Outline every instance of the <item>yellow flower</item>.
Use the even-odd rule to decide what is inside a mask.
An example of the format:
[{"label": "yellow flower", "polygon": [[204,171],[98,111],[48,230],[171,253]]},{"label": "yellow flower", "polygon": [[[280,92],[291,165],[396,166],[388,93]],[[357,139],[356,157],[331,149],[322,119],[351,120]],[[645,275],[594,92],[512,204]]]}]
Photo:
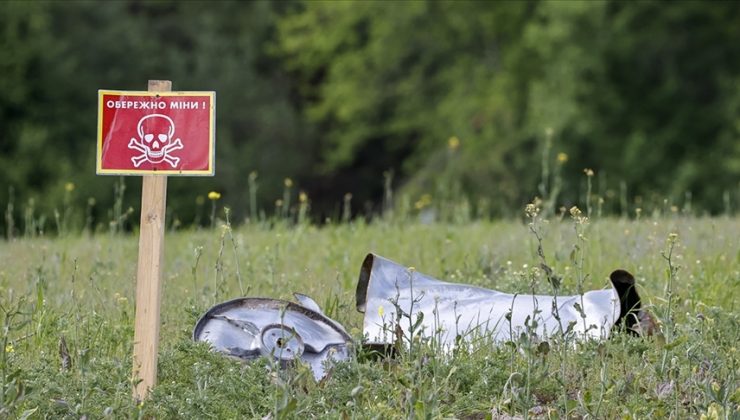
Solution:
[{"label": "yellow flower", "polygon": [[220,193],[215,191],[212,191],[208,193],[208,199],[213,201],[218,200],[221,198],[221,194]]},{"label": "yellow flower", "polygon": [[303,191],[301,191],[299,195],[299,200],[301,203],[305,203],[308,201],[308,197],[306,193]]},{"label": "yellow flower", "polygon": [[675,242],[678,238],[678,234],[676,233],[670,233],[668,236],[668,240],[671,242]]},{"label": "yellow flower", "polygon": [[293,186],[293,182],[291,178],[285,178],[284,183],[285,187],[288,188],[292,187]]},{"label": "yellow flower", "polygon": [[14,352],[14,348],[12,344],[7,344],[5,348],[5,352],[8,353],[12,353]]},{"label": "yellow flower", "polygon": [[558,163],[563,164],[567,162],[568,160],[568,155],[565,153],[564,152],[560,152],[559,154],[558,152],[557,159]]},{"label": "yellow flower", "polygon": [[415,208],[419,210],[424,209],[422,208],[426,207],[431,204],[432,200],[432,198],[430,194],[423,194],[420,198],[415,204]]},{"label": "yellow flower", "polygon": [[74,191],[75,187],[75,184],[71,182],[67,182],[65,185],[65,189],[67,192],[71,192]]},{"label": "yellow flower", "polygon": [[571,216],[575,218],[580,216],[582,213],[580,209],[576,206],[573,206],[569,211],[571,215]]},{"label": "yellow flower", "polygon": [[458,137],[454,136],[453,136],[448,139],[448,148],[451,150],[456,150],[460,145],[460,141]]},{"label": "yellow flower", "polygon": [[381,304],[378,308],[378,315],[382,318],[384,315],[384,309],[382,305]]},{"label": "yellow flower", "polygon": [[589,177],[593,177],[594,175],[594,171],[591,169],[590,168],[586,168],[585,170],[584,168],[584,173]]}]

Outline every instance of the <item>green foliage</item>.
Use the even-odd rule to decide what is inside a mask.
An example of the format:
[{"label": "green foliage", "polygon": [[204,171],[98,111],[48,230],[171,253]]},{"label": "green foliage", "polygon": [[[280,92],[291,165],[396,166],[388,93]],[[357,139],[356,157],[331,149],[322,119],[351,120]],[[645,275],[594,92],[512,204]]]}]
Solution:
[{"label": "green foliage", "polygon": [[[654,193],[680,203],[688,190],[705,210],[722,211],[722,191],[737,189],[737,92],[740,57],[733,45],[740,9],[736,3],[717,4],[640,2],[422,2],[404,4],[312,2],[279,22],[282,52],[308,106],[306,115],[318,125],[329,147],[323,149],[324,166],[336,170],[376,165],[375,174],[388,167],[387,159],[398,163],[411,194],[436,193],[435,183],[442,177],[446,189],[458,182],[467,194],[493,196],[507,208],[532,196],[537,179],[541,140],[546,129],[554,132],[555,144],[551,153],[564,152],[572,158],[563,174],[566,184],[579,185],[581,169],[588,167],[600,174],[599,194],[616,196],[622,181],[631,195],[651,200]],[[451,158],[445,146],[450,135],[461,139],[461,149]],[[575,187],[566,199],[572,203],[584,200]]]},{"label": "green foliage", "polygon": [[[272,212],[286,176],[295,180],[292,203],[301,189],[307,191],[317,218],[340,218],[343,195],[352,192],[352,213],[387,210],[383,173],[393,173],[394,188],[407,192],[412,205],[427,194],[434,200],[468,200],[470,211],[483,216],[511,214],[511,209],[542,191],[541,162],[564,152],[569,158],[560,169],[562,200],[567,206],[585,203],[582,170],[591,167],[596,173],[593,193],[607,200],[603,211],[627,213],[638,207],[681,204],[716,213],[737,208],[740,171],[740,55],[736,46],[740,5],[736,2],[572,2],[550,1],[492,2],[466,1],[371,2],[292,1],[282,2],[146,2],[129,0],[112,2],[1,2],[0,16],[0,203],[14,223],[5,223],[6,236],[45,227],[23,225],[27,208],[45,217],[46,230],[59,230],[54,211],[67,226],[104,229],[117,219],[102,209],[112,208],[114,179],[94,176],[97,88],[143,90],[147,79],[172,79],[176,90],[217,90],[217,177],[210,179],[172,179],[169,191],[171,215],[182,223],[208,223],[196,199],[213,189],[223,193],[236,221]],[[74,208],[93,197],[97,202],[86,213],[64,215],[65,184],[74,183]],[[138,183],[131,182],[123,209],[138,199]],[[280,212],[298,214],[297,206]]]}]

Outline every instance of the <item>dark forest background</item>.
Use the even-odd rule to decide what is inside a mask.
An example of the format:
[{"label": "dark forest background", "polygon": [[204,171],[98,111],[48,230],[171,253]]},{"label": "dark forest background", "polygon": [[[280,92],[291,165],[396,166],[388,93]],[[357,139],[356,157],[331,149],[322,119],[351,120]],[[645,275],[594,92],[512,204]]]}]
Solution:
[{"label": "dark forest background", "polygon": [[[91,197],[91,215],[102,222],[108,218],[118,177],[95,176],[97,89],[145,90],[148,79],[172,79],[174,90],[215,90],[217,94],[217,151],[215,178],[170,178],[168,191],[169,207],[185,225],[193,222],[208,191],[220,191],[235,220],[243,220],[255,208],[271,214],[290,177],[293,204],[302,190],[308,195],[314,218],[337,217],[349,192],[353,215],[377,214],[392,189],[394,197],[404,196],[419,208],[436,200],[468,200],[472,212],[487,217],[511,216],[535,196],[553,198],[552,207],[583,203],[588,179],[606,212],[623,213],[650,203],[718,213],[737,206],[740,187],[740,2],[417,1],[413,2],[290,1],[270,2],[122,1],[0,1],[0,206],[19,220],[31,199],[37,213],[51,214],[63,204],[83,210]],[[126,202],[136,208],[140,180],[127,177]],[[248,188],[251,174],[257,200],[252,204]],[[595,171],[592,180],[584,175],[584,167]]]}]

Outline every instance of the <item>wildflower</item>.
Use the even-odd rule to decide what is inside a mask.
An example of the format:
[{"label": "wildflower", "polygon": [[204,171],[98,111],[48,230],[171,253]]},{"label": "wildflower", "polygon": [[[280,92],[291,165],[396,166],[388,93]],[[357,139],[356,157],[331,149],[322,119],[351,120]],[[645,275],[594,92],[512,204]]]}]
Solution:
[{"label": "wildflower", "polygon": [[378,308],[378,315],[382,318],[384,315],[384,308],[381,304]]},{"label": "wildflower", "polygon": [[214,201],[218,200],[221,198],[221,194],[220,193],[215,191],[212,191],[208,193],[208,199]]},{"label": "wildflower", "polygon": [[305,203],[308,201],[308,197],[306,193],[303,191],[301,191],[299,195],[299,200],[301,203]]},{"label": "wildflower", "polygon": [[676,233],[670,233],[668,236],[668,238],[669,242],[674,243],[678,238],[678,234]]},{"label": "wildflower", "polygon": [[580,209],[579,210],[577,206],[572,206],[569,211],[571,216],[574,218],[575,218],[579,217],[582,213]]},{"label": "wildflower", "polygon": [[254,181],[256,180],[258,175],[257,171],[251,171],[248,177],[250,181]]},{"label": "wildflower", "polygon": [[291,178],[285,178],[284,180],[284,184],[286,188],[291,188],[293,186],[293,182]]},{"label": "wildflower", "polygon": [[65,185],[65,191],[70,192],[74,191],[75,187],[75,184],[71,182],[67,182]]},{"label": "wildflower", "polygon": [[409,265],[408,269],[411,273],[412,272],[416,270],[414,266],[410,266]]},{"label": "wildflower", "polygon": [[560,152],[559,154],[558,152],[557,159],[558,163],[563,164],[567,162],[568,160],[568,155],[565,153],[564,152]]},{"label": "wildflower", "polygon": [[420,210],[427,206],[431,204],[432,198],[430,194],[423,194],[420,198],[415,204],[415,209]]},{"label": "wildflower", "polygon": [[584,171],[587,177],[593,177],[594,175],[594,171],[592,169],[588,168],[584,169]]},{"label": "wildflower", "polygon": [[525,206],[525,212],[528,217],[532,218],[536,217],[539,212],[539,208],[533,203],[530,203]]},{"label": "wildflower", "polygon": [[275,206],[278,207],[282,207],[283,203],[283,200],[281,199],[277,199],[275,202]]},{"label": "wildflower", "polygon": [[5,347],[5,353],[12,353],[14,352],[14,348],[12,344],[7,344]]},{"label": "wildflower", "polygon": [[458,149],[460,145],[460,141],[458,137],[454,136],[453,136],[448,139],[448,147],[450,150],[454,150]]}]

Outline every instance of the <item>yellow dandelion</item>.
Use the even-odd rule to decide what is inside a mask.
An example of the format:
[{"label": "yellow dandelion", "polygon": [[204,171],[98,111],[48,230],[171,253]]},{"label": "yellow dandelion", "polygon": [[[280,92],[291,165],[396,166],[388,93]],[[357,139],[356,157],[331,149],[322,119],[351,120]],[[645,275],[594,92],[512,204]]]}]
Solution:
[{"label": "yellow dandelion", "polygon": [[566,153],[562,152],[560,152],[559,154],[558,152],[557,159],[558,163],[563,164],[567,162],[569,157],[568,156]]},{"label": "yellow dandelion", "polygon": [[5,347],[5,353],[12,353],[14,352],[14,348],[12,344],[7,344]]},{"label": "yellow dandelion", "polygon": [[221,194],[220,193],[215,191],[212,191],[208,193],[208,199],[213,201],[218,200],[221,198]]},{"label": "yellow dandelion", "polygon": [[460,141],[458,137],[454,136],[453,136],[448,139],[448,147],[450,150],[454,150],[458,149],[460,145]]},{"label": "yellow dandelion", "polygon": [[75,184],[71,182],[67,182],[64,187],[67,192],[71,192],[74,191],[75,187]]},{"label": "yellow dandelion", "polygon": [[308,194],[303,191],[301,191],[299,195],[299,201],[302,203],[306,203],[308,200]]},{"label": "yellow dandelion", "polygon": [[293,186],[293,182],[291,178],[285,178],[284,180],[284,184],[286,188],[291,188]]}]

